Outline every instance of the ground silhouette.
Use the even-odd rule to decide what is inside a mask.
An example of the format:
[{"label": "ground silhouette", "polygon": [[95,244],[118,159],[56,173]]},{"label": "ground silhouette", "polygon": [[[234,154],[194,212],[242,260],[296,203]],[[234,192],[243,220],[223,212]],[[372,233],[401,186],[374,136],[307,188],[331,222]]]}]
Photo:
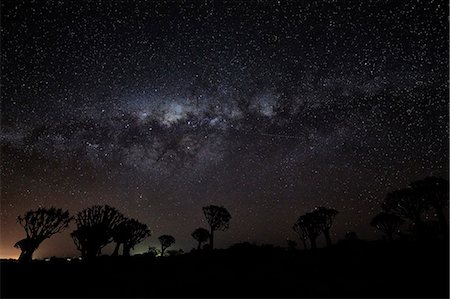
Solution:
[{"label": "ground silhouette", "polygon": [[247,243],[236,244],[227,249],[204,250],[158,258],[148,254],[125,257],[101,256],[91,262],[77,260],[55,259],[48,261],[33,261],[28,266],[6,261],[2,261],[2,297],[448,297],[448,253],[445,243],[440,241],[421,243],[400,238],[392,242],[376,241],[370,242],[349,238],[330,247],[313,250],[293,250],[267,245],[259,246]]}]

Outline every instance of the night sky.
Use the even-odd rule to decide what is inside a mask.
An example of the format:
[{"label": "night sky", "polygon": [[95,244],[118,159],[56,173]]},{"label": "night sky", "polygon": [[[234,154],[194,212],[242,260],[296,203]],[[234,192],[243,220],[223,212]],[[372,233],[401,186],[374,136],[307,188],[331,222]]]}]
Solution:
[{"label": "night sky", "polygon": [[[317,206],[333,207],[339,211],[333,230],[333,240],[342,239],[347,231],[356,231],[360,237],[372,239],[380,237],[369,224],[386,193],[430,175],[448,177],[448,3],[436,1],[171,1],[138,2],[123,1],[26,1],[6,0],[1,3],[1,257],[17,257],[20,253],[12,244],[26,236],[15,218],[31,208],[55,206],[67,209],[73,214],[94,204],[108,204],[148,225],[153,234],[133,251],[139,253],[159,244],[157,236],[171,233],[177,241],[174,247],[188,251],[197,244],[190,235],[195,228],[206,225],[201,208],[207,204],[224,205],[233,216],[229,231],[217,233],[215,239],[218,249],[243,241],[287,246],[286,239],[299,240],[291,228],[298,217]],[[73,223],[70,228],[44,242],[35,254],[35,258],[78,255],[69,234],[74,228]]]}]

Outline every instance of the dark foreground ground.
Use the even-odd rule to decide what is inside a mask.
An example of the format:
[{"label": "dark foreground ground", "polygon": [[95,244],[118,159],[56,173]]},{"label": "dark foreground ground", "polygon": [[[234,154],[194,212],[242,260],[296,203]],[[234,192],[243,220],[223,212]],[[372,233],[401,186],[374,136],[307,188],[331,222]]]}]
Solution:
[{"label": "dark foreground ground", "polygon": [[154,258],[144,255],[122,258],[101,257],[95,263],[87,264],[81,261],[69,262],[64,260],[44,261],[36,261],[26,267],[13,262],[1,262],[1,297],[216,297],[428,297],[448,297],[448,248],[442,244],[418,244],[399,242],[390,245],[382,242],[366,243],[362,241],[337,245],[329,249],[320,249],[315,252],[305,251],[288,251],[284,249],[260,246],[242,245],[226,250],[217,250],[212,253],[196,252],[163,258]]}]

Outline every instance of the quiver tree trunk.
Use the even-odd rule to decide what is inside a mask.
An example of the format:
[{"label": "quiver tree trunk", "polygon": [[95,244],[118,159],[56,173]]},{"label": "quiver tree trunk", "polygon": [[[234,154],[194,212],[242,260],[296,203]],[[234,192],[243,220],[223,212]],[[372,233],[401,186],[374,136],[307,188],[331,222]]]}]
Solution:
[{"label": "quiver tree trunk", "polygon": [[301,240],[303,244],[303,246],[305,250],[309,248],[307,248],[307,243],[305,239],[302,238]]},{"label": "quiver tree trunk", "polygon": [[27,263],[31,261],[32,259],[32,254],[34,254],[30,251],[22,251],[20,255],[18,260],[20,264],[21,263]]},{"label": "quiver tree trunk", "polygon": [[36,249],[29,248],[31,249],[26,249],[22,250],[21,254],[20,255],[18,261],[21,263],[28,263],[32,261],[32,257],[35,250]]},{"label": "quiver tree trunk", "polygon": [[20,249],[21,253],[18,260],[21,263],[27,263],[32,261],[32,258],[33,254],[38,247],[41,242],[32,239],[27,237],[28,238],[23,239],[19,241],[14,245],[15,247]]},{"label": "quiver tree trunk", "polygon": [[93,247],[88,247],[87,249],[86,247],[85,255],[86,259],[90,261],[94,260],[99,254],[100,249]]},{"label": "quiver tree trunk", "polygon": [[393,242],[393,236],[394,232],[389,231],[385,233],[387,234],[386,235],[388,242]]},{"label": "quiver tree trunk", "polygon": [[112,254],[112,256],[117,256],[119,255],[119,251],[121,243],[116,243],[115,249],[114,250]]},{"label": "quiver tree trunk", "polygon": [[442,208],[438,207],[434,207],[435,212],[437,216],[441,232],[443,234],[444,238],[444,240],[447,240],[449,237],[449,226],[443,212]]},{"label": "quiver tree trunk", "polygon": [[329,230],[325,230],[323,231],[325,238],[326,242],[326,246],[329,247],[332,245],[330,234],[330,231]]},{"label": "quiver tree trunk", "polygon": [[415,238],[419,241],[422,241],[427,238],[426,233],[426,231],[424,223],[419,219],[412,222],[411,229]]},{"label": "quiver tree trunk", "polygon": [[131,247],[127,244],[125,243],[123,247],[123,256],[130,256]]},{"label": "quiver tree trunk", "polygon": [[317,248],[316,241],[317,237],[311,237],[310,240],[311,245],[311,249],[314,250]]},{"label": "quiver tree trunk", "polygon": [[214,248],[214,231],[215,230],[211,229],[210,234],[210,250],[213,250]]}]

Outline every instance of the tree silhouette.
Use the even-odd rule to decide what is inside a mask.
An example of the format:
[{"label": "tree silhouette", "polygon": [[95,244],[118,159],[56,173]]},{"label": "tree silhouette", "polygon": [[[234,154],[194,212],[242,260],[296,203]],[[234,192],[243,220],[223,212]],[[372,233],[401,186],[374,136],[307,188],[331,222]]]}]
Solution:
[{"label": "tree silhouette", "polygon": [[324,234],[326,241],[327,247],[330,247],[332,242],[331,243],[330,230],[333,224],[333,221],[335,217],[338,213],[338,211],[334,209],[322,207],[319,207],[313,212],[316,213],[320,220],[319,222],[321,227],[321,229]]},{"label": "tree silhouette", "polygon": [[423,227],[422,214],[428,209],[428,205],[425,199],[418,194],[413,188],[410,187],[398,190],[388,193],[385,200],[382,204],[382,208],[385,212],[393,214],[408,219],[412,222],[412,226],[415,232],[419,233]]},{"label": "tree silhouette", "polygon": [[196,228],[192,234],[192,236],[198,243],[197,251],[201,249],[202,242],[203,243],[209,240],[210,234],[208,230],[204,228]]},{"label": "tree silhouette", "polygon": [[53,235],[60,232],[68,226],[72,218],[69,216],[69,212],[52,207],[50,208],[39,208],[36,210],[31,210],[27,212],[22,216],[18,216],[18,222],[24,229],[27,237],[15,243],[14,247],[18,248],[22,251],[19,257],[19,262],[27,262],[31,261],[34,252],[45,239],[49,238]]},{"label": "tree silhouette", "polygon": [[307,249],[307,239],[309,238],[308,231],[306,228],[306,223],[305,225],[304,219],[300,219],[300,217],[293,226],[292,229],[299,235],[304,247],[304,249]]},{"label": "tree silhouette", "polygon": [[313,250],[317,248],[316,241],[317,237],[319,236],[322,231],[322,226],[323,228],[322,220],[323,222],[321,215],[319,214],[315,211],[313,211],[299,217],[299,218],[294,226],[303,227],[304,227],[305,230],[308,237],[310,241],[311,247]]},{"label": "tree silhouette", "polygon": [[444,214],[444,210],[448,207],[449,197],[449,182],[444,179],[436,177],[428,177],[422,180],[416,181],[410,184],[411,188],[416,192],[421,199],[425,200],[425,202],[429,207],[433,209],[438,219],[440,228],[444,235],[444,236],[448,237],[448,224]]},{"label": "tree silhouette", "polygon": [[231,216],[227,209],[221,206],[210,205],[210,206],[203,207],[203,211],[208,223],[210,227],[210,249],[214,249],[214,231],[223,231],[229,228],[229,224],[231,219]]},{"label": "tree silhouette", "polygon": [[89,259],[95,258],[96,256],[101,254],[101,249],[112,241],[115,229],[125,220],[125,217],[118,211],[114,208],[107,205],[102,206],[96,205],[89,208],[84,209],[77,214],[75,218],[77,229],[71,233],[71,235],[78,250],[80,250],[82,257]]},{"label": "tree silhouette", "polygon": [[113,239],[116,244],[116,246],[112,256],[117,256],[119,252],[120,245],[123,244],[123,256],[130,256],[130,251],[136,245],[151,234],[146,224],[141,223],[134,219],[127,219],[122,222],[114,229],[113,234]]},{"label": "tree silhouette", "polygon": [[160,241],[161,245],[161,255],[163,258],[166,249],[171,246],[175,243],[175,239],[173,236],[169,235],[162,235],[157,239]]},{"label": "tree silhouette", "polygon": [[372,220],[370,224],[379,230],[384,233],[389,241],[392,241],[394,233],[398,232],[399,227],[404,223],[404,222],[405,221],[398,216],[394,214],[390,214],[385,212],[381,212],[375,216]]}]

